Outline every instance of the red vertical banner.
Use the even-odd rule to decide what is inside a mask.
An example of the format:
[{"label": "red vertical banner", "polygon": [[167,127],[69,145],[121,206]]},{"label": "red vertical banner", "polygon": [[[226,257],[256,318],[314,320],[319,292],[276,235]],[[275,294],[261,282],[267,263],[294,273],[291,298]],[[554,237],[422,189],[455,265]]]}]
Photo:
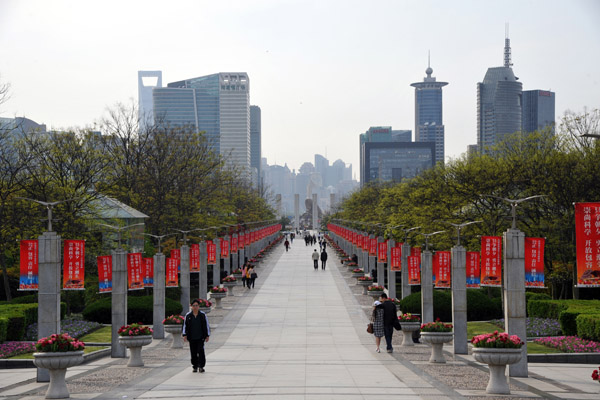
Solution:
[{"label": "red vertical banner", "polygon": [[172,258],[167,258],[166,263],[166,269],[165,273],[166,283],[166,287],[178,287],[178,277],[177,268],[179,264],[179,260]]},{"label": "red vertical banner", "polygon": [[127,256],[128,285],[128,290],[138,290],[144,288],[143,279],[142,257],[142,253],[128,253]]},{"label": "red vertical banner", "polygon": [[65,240],[64,245],[63,260],[64,258],[63,273],[63,290],[84,290],[84,271],[85,259],[84,255],[85,249],[85,240]]},{"label": "red vertical banner", "polygon": [[576,249],[577,263],[577,287],[600,287],[600,203],[575,203],[575,210]]},{"label": "red vertical banner", "polygon": [[200,270],[200,253],[199,244],[192,244],[190,247],[190,272],[199,272]]},{"label": "red vertical banner", "polygon": [[387,242],[381,242],[379,243],[378,244],[378,262],[387,262]]},{"label": "red vertical banner", "polygon": [[413,256],[418,257],[419,263],[418,263],[420,267],[421,263],[421,247],[412,247],[411,250],[410,256]]},{"label": "red vertical banner", "polygon": [[19,290],[38,290],[38,270],[39,266],[38,257],[38,240],[21,240],[20,245],[20,275]]},{"label": "red vertical banner", "polygon": [[236,236],[232,236],[231,241],[231,253],[237,253],[238,249],[238,237]]},{"label": "red vertical banner", "polygon": [[98,256],[97,259],[98,268],[99,288],[99,293],[105,293],[112,292],[112,256]]},{"label": "red vertical banner", "polygon": [[480,252],[466,252],[466,276],[467,280],[466,287],[469,288],[480,288]]},{"label": "red vertical banner", "polygon": [[221,240],[220,245],[221,258],[225,258],[229,257],[229,241],[223,240]]},{"label": "red vertical banner", "polygon": [[149,257],[150,258],[143,258],[142,263],[143,261],[143,281],[144,287],[153,287],[154,271],[154,262],[153,258]]},{"label": "red vertical banner", "polygon": [[216,244],[215,244],[211,242],[207,242],[207,264],[211,265],[215,265],[216,263]]},{"label": "red vertical banner", "polygon": [[481,241],[481,286],[489,286],[500,287],[502,282],[501,277],[501,270],[502,272],[501,264],[502,238],[495,236],[482,236]]},{"label": "red vertical banner", "polygon": [[369,242],[369,255],[372,256],[377,256],[377,238],[371,238]]},{"label": "red vertical banner", "polygon": [[171,258],[175,258],[176,259],[181,260],[181,253],[180,249],[172,249],[170,254]]},{"label": "red vertical banner", "polygon": [[401,247],[392,247],[390,253],[391,261],[391,265],[390,267],[391,271],[401,271]]},{"label": "red vertical banner", "polygon": [[363,239],[362,235],[358,234],[356,236],[357,244],[358,248],[362,249],[363,247]]},{"label": "red vertical banner", "polygon": [[415,256],[408,256],[408,267],[409,285],[421,285],[420,276],[420,258]]},{"label": "red vertical banner", "polygon": [[238,249],[243,249],[245,245],[245,236],[243,232],[238,235]]},{"label": "red vertical banner", "polygon": [[525,237],[525,283],[526,287],[544,287],[545,283],[544,266],[544,252],[545,238],[533,238]]},{"label": "red vertical banner", "polygon": [[451,253],[448,251],[439,251],[434,254],[437,256],[438,265],[438,269],[436,275],[435,288],[451,288]]}]

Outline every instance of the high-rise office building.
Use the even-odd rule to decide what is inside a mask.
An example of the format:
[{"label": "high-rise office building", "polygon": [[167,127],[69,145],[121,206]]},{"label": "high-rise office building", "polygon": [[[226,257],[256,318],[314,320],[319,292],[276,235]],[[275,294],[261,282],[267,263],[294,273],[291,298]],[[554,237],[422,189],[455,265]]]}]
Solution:
[{"label": "high-rise office building", "polygon": [[253,174],[256,173],[255,186],[258,187],[261,185],[261,162],[262,158],[261,153],[261,111],[260,107],[251,105],[250,108],[250,150],[251,156],[250,161],[250,165],[253,170]]},{"label": "high-rise office building", "polygon": [[528,90],[522,92],[522,132],[532,132],[545,129],[546,127],[550,127],[554,133],[555,117],[555,93],[550,91],[536,90]]},{"label": "high-rise office building", "polygon": [[145,131],[146,127],[154,124],[153,105],[153,99],[152,92],[154,88],[162,88],[162,71],[138,71],[138,101],[139,123],[139,127],[141,131]]},{"label": "high-rise office building", "polygon": [[177,126],[204,132],[212,148],[217,152],[224,156],[228,164],[243,168],[249,174],[251,149],[250,140],[250,128],[249,79],[247,73],[219,73],[170,83],[165,88],[156,88],[152,89],[154,120],[167,126]]},{"label": "high-rise office building", "polygon": [[522,105],[521,107],[522,84],[514,74],[512,69],[510,41],[507,35],[505,39],[504,56],[504,65],[500,67],[494,67],[488,69],[483,81],[477,84],[477,114],[478,144],[479,150],[482,154],[486,152],[488,148],[497,144],[503,140],[504,136],[521,130]]},{"label": "high-rise office building", "polygon": [[436,162],[444,162],[445,152],[445,129],[443,123],[443,114],[442,87],[447,85],[447,82],[438,82],[435,77],[431,77],[433,71],[428,62],[428,66],[425,72],[427,75],[422,82],[415,82],[410,85],[415,88],[415,142],[435,142]]}]

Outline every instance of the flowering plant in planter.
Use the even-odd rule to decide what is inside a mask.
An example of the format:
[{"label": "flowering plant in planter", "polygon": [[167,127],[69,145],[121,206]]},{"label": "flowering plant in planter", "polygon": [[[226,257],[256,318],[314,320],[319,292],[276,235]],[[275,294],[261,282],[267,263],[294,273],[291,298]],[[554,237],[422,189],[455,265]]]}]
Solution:
[{"label": "flowering plant in planter", "polygon": [[368,291],[384,291],[385,288],[382,286],[376,285],[372,285],[367,288]]},{"label": "flowering plant in planter", "polygon": [[214,286],[210,289],[210,293],[225,293],[227,292],[227,288],[217,287],[219,286]]},{"label": "flowering plant in planter", "polygon": [[439,318],[434,322],[426,323],[421,325],[421,331],[424,332],[451,332],[453,328],[453,326],[454,325],[441,322]]},{"label": "flowering plant in planter", "polygon": [[247,261],[250,263],[256,263],[258,260],[255,258],[251,258]]},{"label": "flowering plant in planter", "polygon": [[348,265],[346,266],[351,267],[359,265],[355,262],[350,262],[346,264]]},{"label": "flowering plant in planter", "polygon": [[223,283],[230,282],[236,282],[236,278],[232,275],[231,275],[224,277],[222,280]]},{"label": "flowering plant in planter", "polygon": [[410,313],[406,313],[399,316],[398,319],[401,322],[420,322],[420,318],[418,315],[414,315]]},{"label": "flowering plant in planter", "polygon": [[600,384],[600,366],[598,369],[593,371],[591,376],[593,380],[598,381]]},{"label": "flowering plant in planter", "polygon": [[353,268],[352,273],[363,273],[364,271],[362,269],[358,268],[354,269]]},{"label": "flowering plant in planter", "polygon": [[77,351],[85,349],[85,344],[65,333],[61,334],[53,334],[47,337],[39,339],[35,345],[37,352],[62,352]]},{"label": "flowering plant in planter", "polygon": [[232,273],[233,274],[242,274],[242,270],[239,268],[235,269]]},{"label": "flowering plant in planter", "polygon": [[523,345],[523,341],[516,335],[509,336],[507,332],[500,333],[496,330],[495,332],[487,334],[478,335],[473,337],[471,341],[474,347],[479,348],[519,348]]},{"label": "flowering plant in planter", "polygon": [[400,303],[401,305],[400,299],[396,298],[391,299],[391,301],[396,305],[399,310],[400,308]]},{"label": "flowering plant in planter", "polygon": [[365,281],[372,282],[373,280],[373,278],[368,276],[365,276],[357,278],[358,281]]},{"label": "flowering plant in planter", "polygon": [[184,321],[184,318],[180,315],[171,315],[167,317],[161,322],[165,325],[182,325]]},{"label": "flowering plant in planter", "polygon": [[150,327],[142,325],[141,323],[133,323],[129,325],[122,326],[118,331],[119,336],[141,336],[150,335],[154,332]]},{"label": "flowering plant in planter", "polygon": [[212,306],[212,302],[209,301],[205,299],[198,299],[199,303],[199,307],[202,308],[208,308]]}]

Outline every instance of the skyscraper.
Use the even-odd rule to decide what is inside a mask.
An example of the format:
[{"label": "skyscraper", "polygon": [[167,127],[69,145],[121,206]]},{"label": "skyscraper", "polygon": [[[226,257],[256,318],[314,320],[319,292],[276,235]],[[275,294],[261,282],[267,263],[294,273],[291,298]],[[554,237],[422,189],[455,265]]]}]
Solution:
[{"label": "skyscraper", "polygon": [[554,133],[555,115],[555,93],[550,91],[536,90],[522,91],[522,132],[533,132],[537,130],[542,130],[547,127],[551,127]]},{"label": "skyscraper", "polygon": [[250,170],[250,126],[249,79],[247,73],[218,73],[210,75],[169,83],[166,88],[156,88],[152,90],[154,118],[158,120],[161,124],[186,127],[199,131],[205,131],[210,144],[214,150],[224,156],[229,164],[244,168],[248,174]]},{"label": "skyscraper", "polygon": [[154,88],[158,88],[162,87],[162,71],[138,71],[138,101],[139,123],[140,130],[145,130],[146,126],[154,124],[152,92]]},{"label": "skyscraper", "polygon": [[433,72],[429,62],[426,71],[427,77],[424,78],[423,82],[415,82],[410,85],[415,88],[415,142],[434,142],[436,155],[435,162],[444,162],[445,150],[445,129],[443,123],[443,114],[442,87],[447,85],[447,82],[437,82],[435,77],[431,76]]},{"label": "skyscraper", "polygon": [[261,108],[257,106],[250,106],[250,130],[251,156],[250,165],[252,169],[256,169],[256,178],[255,183],[256,187],[260,187],[261,181]]},{"label": "skyscraper", "polygon": [[508,34],[505,39],[504,56],[504,65],[500,67],[493,67],[488,69],[483,81],[477,84],[477,109],[478,147],[480,152],[485,153],[486,149],[497,144],[502,141],[505,135],[521,130],[522,105],[521,107],[522,84],[514,74],[512,69],[510,41]]}]

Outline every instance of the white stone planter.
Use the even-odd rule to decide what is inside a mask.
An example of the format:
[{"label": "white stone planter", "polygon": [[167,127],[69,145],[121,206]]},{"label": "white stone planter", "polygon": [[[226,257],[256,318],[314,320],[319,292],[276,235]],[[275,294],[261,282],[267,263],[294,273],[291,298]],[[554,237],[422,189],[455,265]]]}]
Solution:
[{"label": "white stone planter", "polygon": [[[379,298],[384,292],[382,291],[368,291],[367,289],[367,294],[375,299],[375,300]],[[371,283],[370,287],[372,285],[372,281]]]},{"label": "white stone planter", "polygon": [[518,362],[522,356],[522,349],[500,348],[473,348],[473,356],[476,361],[489,365],[490,376],[486,392],[490,394],[510,394],[510,389],[505,374],[506,365]]},{"label": "white stone planter", "polygon": [[37,352],[33,354],[34,359],[34,363],[37,367],[49,370],[50,384],[45,398],[50,399],[56,399],[69,398],[70,394],[66,385],[65,378],[67,368],[81,364],[83,361],[83,351],[71,351],[69,352]]},{"label": "white stone planter", "polygon": [[215,308],[218,309],[222,309],[221,300],[223,298],[227,296],[227,295],[226,291],[225,293],[210,293],[210,298],[215,300],[216,302]]},{"label": "white stone planter", "polygon": [[242,282],[242,275],[241,273],[239,274],[233,274],[233,275],[236,279],[236,284],[237,286],[241,286]]},{"label": "white stone planter", "polygon": [[227,288],[228,290],[227,292],[227,296],[234,296],[233,289],[236,285],[237,287],[237,281],[233,282],[223,282],[223,286]]},{"label": "white stone planter", "polygon": [[403,341],[401,347],[409,347],[414,345],[412,338],[413,336],[413,332],[420,330],[421,322],[406,322],[400,321],[400,323],[403,335]]},{"label": "white stone planter", "polygon": [[364,272],[351,272],[351,276],[354,278],[358,278],[364,276]]},{"label": "white stone planter", "polygon": [[210,313],[210,312],[212,308],[210,307],[200,307],[199,310],[200,311],[204,312],[206,314]]},{"label": "white stone planter", "polygon": [[453,332],[421,332],[421,340],[425,343],[430,344],[432,348],[432,352],[429,361],[431,363],[446,363],[443,353],[443,344],[449,342],[453,340]]},{"label": "white stone planter", "polygon": [[367,295],[367,290],[368,286],[372,286],[373,285],[373,281],[363,281],[357,280],[357,285],[362,286],[363,288],[363,295]]},{"label": "white stone planter", "polygon": [[129,367],[140,367],[144,366],[141,354],[142,347],[151,343],[152,341],[152,335],[142,335],[140,336],[119,336],[119,343],[129,349],[130,354],[129,361],[127,365]]},{"label": "white stone planter", "polygon": [[173,339],[172,343],[171,348],[183,348],[183,340],[181,335],[182,331],[182,325],[176,324],[165,324],[164,326],[164,330],[172,335]]}]

